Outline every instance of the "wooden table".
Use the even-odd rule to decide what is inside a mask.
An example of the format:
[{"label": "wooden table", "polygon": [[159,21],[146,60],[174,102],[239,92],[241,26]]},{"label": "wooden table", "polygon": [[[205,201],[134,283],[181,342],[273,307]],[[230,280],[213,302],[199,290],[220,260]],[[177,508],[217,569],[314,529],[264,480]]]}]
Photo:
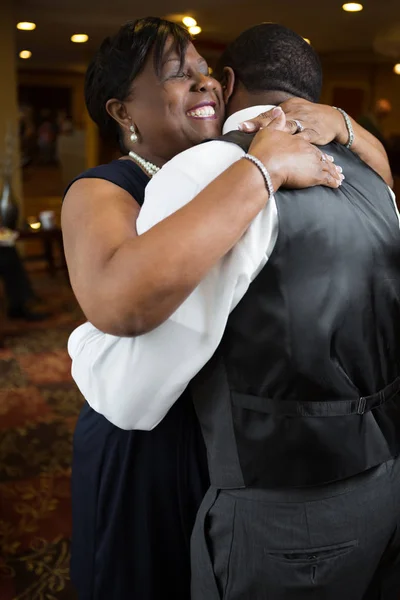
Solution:
[{"label": "wooden table", "polygon": [[[49,273],[52,277],[54,277],[58,268],[67,269],[65,258],[61,228],[55,226],[53,229],[47,229],[41,228],[37,230],[31,229],[24,229],[18,230],[19,235],[17,242],[31,241],[36,240],[41,242],[43,250],[43,254],[25,257],[25,260],[46,260]],[[56,265],[54,250],[58,248],[60,256],[60,263]]]}]

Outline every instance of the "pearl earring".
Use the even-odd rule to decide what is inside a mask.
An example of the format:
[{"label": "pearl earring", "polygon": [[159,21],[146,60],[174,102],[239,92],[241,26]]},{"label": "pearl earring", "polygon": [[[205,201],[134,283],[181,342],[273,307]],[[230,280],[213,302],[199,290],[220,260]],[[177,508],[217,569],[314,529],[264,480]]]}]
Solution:
[{"label": "pearl earring", "polygon": [[137,143],[138,139],[138,137],[136,133],[135,129],[133,125],[131,125],[130,128],[131,134],[130,139],[132,143]]}]

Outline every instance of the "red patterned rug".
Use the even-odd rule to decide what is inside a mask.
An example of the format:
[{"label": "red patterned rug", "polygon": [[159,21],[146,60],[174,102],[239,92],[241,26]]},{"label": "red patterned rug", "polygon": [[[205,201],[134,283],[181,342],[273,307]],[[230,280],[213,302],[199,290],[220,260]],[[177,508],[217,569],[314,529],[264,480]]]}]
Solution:
[{"label": "red patterned rug", "polygon": [[60,272],[54,280],[43,273],[31,274],[35,290],[49,305],[53,316],[42,323],[30,324],[20,321],[6,324],[5,348],[0,350],[0,600],[72,600],[76,598],[69,579],[70,539],[71,530],[70,481],[73,428],[82,403],[82,398],[70,377],[70,361],[66,349],[67,339],[73,328],[83,320],[65,276]]}]

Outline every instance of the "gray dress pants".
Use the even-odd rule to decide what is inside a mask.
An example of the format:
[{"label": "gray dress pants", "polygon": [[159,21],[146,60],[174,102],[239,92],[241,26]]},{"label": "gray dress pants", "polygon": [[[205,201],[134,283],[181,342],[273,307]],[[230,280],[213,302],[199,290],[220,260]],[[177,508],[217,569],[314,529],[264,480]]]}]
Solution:
[{"label": "gray dress pants", "polygon": [[246,489],[242,490],[221,490],[210,488],[199,511],[192,538],[192,600],[400,600],[400,459],[395,459],[348,480],[311,488],[271,490]]}]

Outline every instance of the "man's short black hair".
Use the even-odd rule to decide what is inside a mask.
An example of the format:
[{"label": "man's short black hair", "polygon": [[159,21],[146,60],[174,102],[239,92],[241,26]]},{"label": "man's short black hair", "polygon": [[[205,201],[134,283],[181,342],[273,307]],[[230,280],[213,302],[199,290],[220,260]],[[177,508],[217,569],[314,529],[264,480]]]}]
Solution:
[{"label": "man's short black hair", "polygon": [[320,60],[315,50],[300,36],[291,30],[281,25],[272,23],[265,23],[255,26],[245,31],[232,43],[226,49],[220,59],[216,71],[216,76],[222,80],[224,67],[228,66],[232,68],[236,77],[249,92],[280,91],[315,102],[319,100],[322,84],[322,72]]}]

